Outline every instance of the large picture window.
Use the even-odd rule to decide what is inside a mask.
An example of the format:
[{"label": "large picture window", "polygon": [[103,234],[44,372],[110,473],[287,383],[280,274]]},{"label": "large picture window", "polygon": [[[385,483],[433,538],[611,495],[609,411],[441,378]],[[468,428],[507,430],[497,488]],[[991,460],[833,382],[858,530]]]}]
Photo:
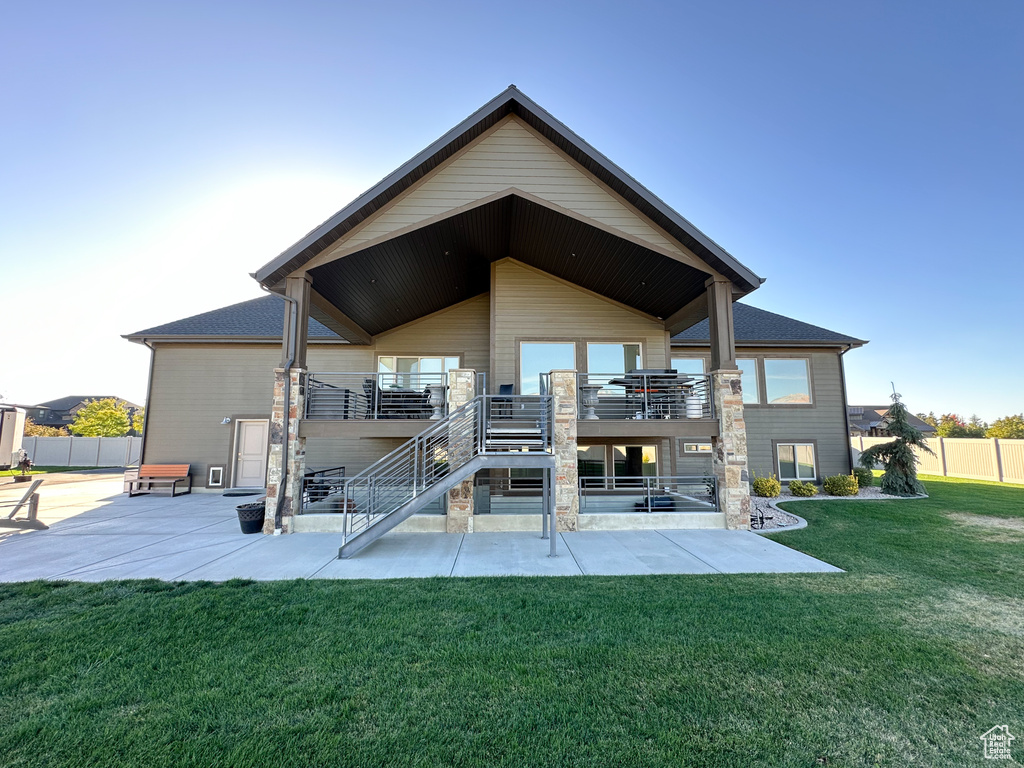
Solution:
[{"label": "large picture window", "polygon": [[814,448],[813,444],[807,443],[778,443],[777,448],[777,457],[778,477],[780,481],[787,481],[796,480],[807,481],[816,479]]},{"label": "large picture window", "polygon": [[632,370],[642,368],[641,353],[641,345],[637,343],[601,343],[588,343],[587,347],[588,359],[588,373],[593,374],[624,374]]},{"label": "large picture window", "polygon": [[748,404],[756,404],[760,403],[758,368],[756,359],[737,359],[737,366],[741,370],[742,374],[741,382],[743,403]]},{"label": "large picture window", "polygon": [[378,373],[394,374],[394,376],[382,377],[381,385],[389,384],[418,389],[428,385],[443,383],[443,374],[451,370],[459,368],[460,360],[458,356],[379,356],[378,361]]},{"label": "large picture window", "polygon": [[522,342],[520,346],[520,393],[524,395],[535,395],[540,393],[540,375],[555,370],[575,370],[575,344],[571,342]]},{"label": "large picture window", "polygon": [[764,364],[766,396],[768,404],[808,404],[812,403],[807,359],[779,359],[765,358]]}]

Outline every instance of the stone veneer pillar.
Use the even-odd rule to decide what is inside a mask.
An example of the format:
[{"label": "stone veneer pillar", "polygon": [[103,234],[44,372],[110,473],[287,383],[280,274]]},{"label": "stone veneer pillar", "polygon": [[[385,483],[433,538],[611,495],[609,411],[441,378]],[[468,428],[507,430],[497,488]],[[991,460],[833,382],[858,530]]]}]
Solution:
[{"label": "stone veneer pillar", "polygon": [[747,466],[747,448],[741,382],[741,371],[733,369],[712,370],[711,375],[715,412],[719,425],[719,437],[712,437],[712,461],[717,483],[720,510],[725,514],[727,529],[750,530],[750,501],[749,478]]},{"label": "stone veneer pillar", "polygon": [[550,377],[554,414],[555,496],[557,531],[576,531],[579,509],[577,429],[577,381],[576,372],[571,370],[557,370],[551,372]]},{"label": "stone veneer pillar", "polygon": [[[301,494],[301,484],[305,469],[305,438],[299,437],[299,422],[304,413],[304,389],[305,373],[303,369],[292,368],[287,373],[290,377],[290,401],[288,405],[288,435],[284,434],[285,392],[285,368],[276,369],[270,426],[266,510],[263,533],[272,534],[275,529],[275,518],[279,494],[284,494],[281,525],[282,533],[292,533],[294,515],[298,514]],[[281,488],[282,469],[285,460],[288,468],[285,487]]]},{"label": "stone veneer pillar", "polygon": [[[446,530],[450,533],[469,533],[473,531],[473,476],[450,489],[447,496],[447,505]],[[476,372],[468,369],[455,369],[448,372],[448,403],[449,413],[473,399],[475,395]]]}]

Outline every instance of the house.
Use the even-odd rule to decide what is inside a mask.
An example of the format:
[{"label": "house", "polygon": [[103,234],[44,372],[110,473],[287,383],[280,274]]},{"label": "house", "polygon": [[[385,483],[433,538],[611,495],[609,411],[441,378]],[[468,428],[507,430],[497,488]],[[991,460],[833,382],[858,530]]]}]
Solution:
[{"label": "house", "polygon": [[739,302],[763,280],[513,86],[509,88],[253,275],[271,295],[125,336],[153,350],[143,462],[190,462],[199,485],[268,486],[266,531],[342,530],[346,540],[369,539],[397,525],[420,530],[509,530],[538,525],[543,511],[563,530],[648,526],[748,528],[750,472],[813,480],[850,470],[842,355],[864,342]]},{"label": "house", "polygon": [[[848,405],[849,431],[850,436],[873,437],[887,437],[891,435],[887,429],[887,418],[891,406],[858,406]],[[907,421],[927,437],[935,436],[936,428],[908,412]]]},{"label": "house", "polygon": [[25,409],[27,418],[31,419],[37,425],[57,428],[70,426],[79,411],[88,403],[95,400],[113,399],[127,406],[130,420],[142,407],[118,397],[110,395],[94,396],[82,396],[76,395],[64,397],[30,406],[18,406]]}]

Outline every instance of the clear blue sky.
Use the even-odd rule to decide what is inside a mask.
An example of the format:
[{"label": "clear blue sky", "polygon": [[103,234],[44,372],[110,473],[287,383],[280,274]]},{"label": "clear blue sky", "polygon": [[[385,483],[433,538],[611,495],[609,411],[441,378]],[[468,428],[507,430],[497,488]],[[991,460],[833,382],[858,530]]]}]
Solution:
[{"label": "clear blue sky", "polygon": [[68,394],[116,394],[139,402],[144,398],[149,354],[118,335],[258,295],[251,272],[513,82],[768,281],[748,302],[871,341],[846,357],[850,402],[885,403],[893,380],[913,411],[976,413],[986,419],[1024,410],[1020,294],[1024,279],[1020,226],[1024,219],[1024,2],[806,2],[520,3],[8,3],[0,33],[3,167],[0,171],[0,259],[6,340],[0,368],[0,393],[10,402],[35,402]]}]

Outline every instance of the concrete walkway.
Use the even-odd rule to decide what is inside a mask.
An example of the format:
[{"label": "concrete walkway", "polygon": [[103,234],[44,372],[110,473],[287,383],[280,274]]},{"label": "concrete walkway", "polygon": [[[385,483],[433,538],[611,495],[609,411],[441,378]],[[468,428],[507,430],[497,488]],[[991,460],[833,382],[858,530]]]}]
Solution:
[{"label": "concrete walkway", "polygon": [[[192,580],[327,578],[338,579],[446,576],[686,574],[840,572],[838,568],[752,533],[719,530],[578,532],[559,534],[557,559],[547,557],[549,543],[540,539],[538,533],[391,533],[350,560],[337,560],[340,537],[336,534],[299,534],[287,536],[241,535],[233,506],[246,500],[196,493],[172,499],[165,495],[128,498],[119,479],[42,486],[39,518],[52,527],[47,531],[8,532],[0,527],[0,581],[21,581],[37,579],[98,580],[153,578],[171,581]],[[12,489],[0,488],[0,499],[12,496]]]}]

